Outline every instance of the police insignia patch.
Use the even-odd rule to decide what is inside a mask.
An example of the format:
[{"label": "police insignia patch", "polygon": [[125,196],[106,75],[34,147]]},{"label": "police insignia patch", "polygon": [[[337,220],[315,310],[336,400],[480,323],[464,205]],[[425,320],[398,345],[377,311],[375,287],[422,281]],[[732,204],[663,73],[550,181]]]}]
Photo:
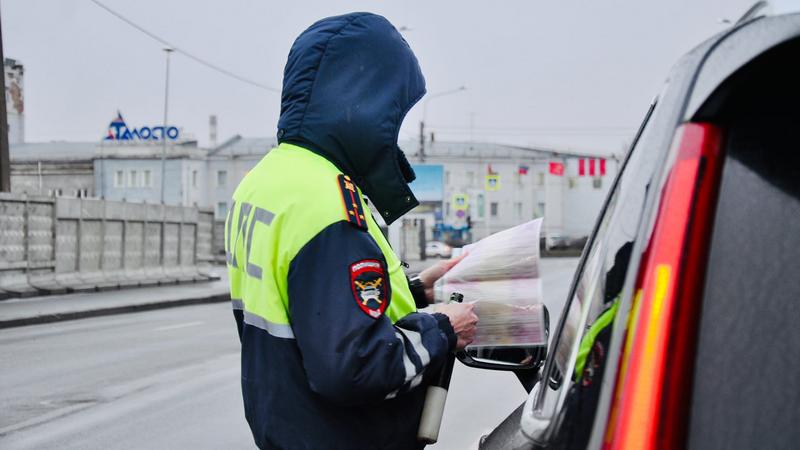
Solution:
[{"label": "police insignia patch", "polygon": [[350,265],[350,275],[351,287],[356,303],[361,310],[372,318],[377,318],[381,316],[387,308],[389,303],[388,286],[388,281],[385,276],[384,270],[382,264],[377,260],[367,259],[356,262]]},{"label": "police insignia patch", "polygon": [[359,229],[366,230],[368,228],[360,196],[353,181],[347,175],[339,174],[338,181],[348,222]]}]

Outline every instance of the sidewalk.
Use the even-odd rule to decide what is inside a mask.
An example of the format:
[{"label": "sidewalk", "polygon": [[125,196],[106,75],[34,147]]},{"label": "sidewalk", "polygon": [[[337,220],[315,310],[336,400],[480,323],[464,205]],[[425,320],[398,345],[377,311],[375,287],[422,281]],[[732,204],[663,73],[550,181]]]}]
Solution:
[{"label": "sidewalk", "polygon": [[220,277],[218,281],[127,289],[111,291],[55,295],[15,299],[0,301],[0,329],[92,317],[205,303],[229,301],[227,273],[224,267],[214,267],[209,271]]}]

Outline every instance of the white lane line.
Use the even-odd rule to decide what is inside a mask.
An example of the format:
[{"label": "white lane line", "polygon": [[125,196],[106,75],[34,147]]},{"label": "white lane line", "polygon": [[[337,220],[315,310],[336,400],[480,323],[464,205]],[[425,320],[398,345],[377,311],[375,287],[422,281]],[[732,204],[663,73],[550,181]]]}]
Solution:
[{"label": "white lane line", "polygon": [[201,325],[205,323],[206,322],[199,321],[195,321],[197,322],[192,322],[186,323],[167,326],[155,328],[151,331],[164,331],[177,329],[184,328]]}]

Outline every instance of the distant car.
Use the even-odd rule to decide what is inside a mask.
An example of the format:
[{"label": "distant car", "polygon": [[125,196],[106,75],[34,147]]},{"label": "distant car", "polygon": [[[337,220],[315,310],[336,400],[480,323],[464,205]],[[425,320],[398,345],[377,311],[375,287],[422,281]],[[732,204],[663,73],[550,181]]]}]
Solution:
[{"label": "distant car", "polygon": [[570,239],[566,236],[554,234],[548,234],[545,238],[545,247],[547,250],[560,249],[565,249],[569,247]]},{"label": "distant car", "polygon": [[435,257],[450,258],[452,253],[452,248],[448,245],[442,242],[438,241],[431,241],[426,243],[425,252],[427,257]]},{"label": "distant car", "polygon": [[524,346],[503,346],[503,352],[479,360],[463,351],[458,358],[468,366],[514,371],[530,396],[480,443],[481,450],[786,449],[800,446],[800,381],[797,358],[800,353],[798,262],[800,258],[800,133],[800,82],[800,14],[756,18],[753,9],[735,25],[702,43],[679,60],[646,115],[606,199],[577,268],[570,291],[544,357],[542,353],[523,358]]}]

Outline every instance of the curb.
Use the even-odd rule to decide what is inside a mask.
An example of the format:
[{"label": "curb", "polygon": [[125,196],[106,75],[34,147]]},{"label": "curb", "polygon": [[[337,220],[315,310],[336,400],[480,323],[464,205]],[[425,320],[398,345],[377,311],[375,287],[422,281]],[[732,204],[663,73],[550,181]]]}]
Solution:
[{"label": "curb", "polygon": [[209,296],[188,298],[175,300],[168,300],[148,303],[93,309],[27,317],[4,320],[0,320],[0,329],[10,328],[74,320],[135,312],[142,312],[161,309],[202,304],[214,303],[218,303],[230,301],[229,293],[214,294]]}]

